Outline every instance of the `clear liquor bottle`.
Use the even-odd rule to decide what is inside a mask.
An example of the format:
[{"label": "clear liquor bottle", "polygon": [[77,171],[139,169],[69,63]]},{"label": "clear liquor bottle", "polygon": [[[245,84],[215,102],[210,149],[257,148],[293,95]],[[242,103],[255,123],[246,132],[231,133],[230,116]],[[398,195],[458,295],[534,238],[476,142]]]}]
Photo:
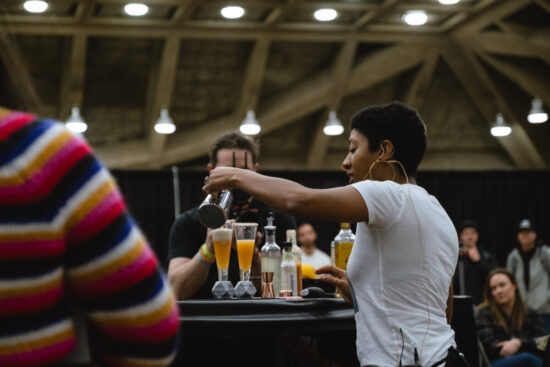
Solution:
[{"label": "clear liquor bottle", "polygon": [[[275,236],[276,228],[273,224],[273,216],[268,219],[268,225],[263,227],[266,237],[266,241],[261,250],[261,269],[262,273],[267,272],[273,272],[272,280],[274,296],[278,295],[281,288],[281,248],[277,245]],[[264,279],[263,273],[261,278]]]},{"label": "clear liquor bottle", "polygon": [[297,284],[296,265],[292,252],[292,244],[287,242],[283,246],[283,258],[281,264],[281,287],[280,296],[298,296]]},{"label": "clear liquor bottle", "polygon": [[296,264],[297,278],[297,283],[298,295],[302,289],[302,252],[300,248],[297,244],[296,235],[296,230],[292,229],[288,229],[286,232],[286,241],[292,243],[292,253]]}]

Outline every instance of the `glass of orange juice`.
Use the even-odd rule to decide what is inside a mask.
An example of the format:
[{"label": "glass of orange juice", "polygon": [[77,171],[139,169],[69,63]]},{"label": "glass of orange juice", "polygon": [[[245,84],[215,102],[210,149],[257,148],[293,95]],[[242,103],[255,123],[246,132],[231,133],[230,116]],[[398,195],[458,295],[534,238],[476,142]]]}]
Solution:
[{"label": "glass of orange juice", "polygon": [[230,258],[231,249],[231,245],[233,234],[232,221],[227,221],[223,227],[212,230],[212,236],[216,261],[216,263],[218,270],[218,281],[228,281],[228,270]]},{"label": "glass of orange juice", "polygon": [[230,258],[232,239],[233,241],[233,224],[234,220],[228,220],[222,227],[212,230],[212,236],[217,267],[218,269],[218,279],[212,289],[212,294],[218,299],[234,297],[234,288],[228,277],[228,271]]},{"label": "glass of orange juice", "polygon": [[241,281],[250,281],[250,272],[254,250],[257,226],[257,223],[235,223],[235,231],[237,243],[237,250],[241,279]]}]

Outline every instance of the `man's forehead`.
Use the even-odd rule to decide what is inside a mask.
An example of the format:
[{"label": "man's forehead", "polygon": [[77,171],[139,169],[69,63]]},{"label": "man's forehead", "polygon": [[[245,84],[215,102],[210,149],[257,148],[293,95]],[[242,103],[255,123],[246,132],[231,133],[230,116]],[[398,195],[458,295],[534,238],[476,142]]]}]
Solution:
[{"label": "man's forehead", "polygon": [[246,158],[246,163],[253,163],[253,156],[251,152],[245,149],[231,148],[225,148],[218,151],[217,156],[218,165],[222,164],[223,165],[232,166],[234,160],[236,165],[245,164],[245,156]]}]

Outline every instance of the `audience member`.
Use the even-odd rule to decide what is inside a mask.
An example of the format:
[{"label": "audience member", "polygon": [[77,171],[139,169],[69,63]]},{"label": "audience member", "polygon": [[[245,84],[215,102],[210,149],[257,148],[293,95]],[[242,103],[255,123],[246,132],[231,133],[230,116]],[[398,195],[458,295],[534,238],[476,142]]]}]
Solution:
[{"label": "audience member", "polygon": [[[198,206],[188,210],[179,216],[173,225],[170,233],[168,257],[169,261],[168,275],[178,299],[197,298],[212,298],[211,289],[218,278],[216,266],[206,262],[198,255],[199,250],[211,256],[213,261],[215,255],[210,228],[206,229],[200,222],[198,218]],[[242,168],[257,171],[258,167],[257,159],[259,152],[259,145],[249,137],[237,132],[231,132],[220,137],[215,141],[210,150],[210,162],[206,167],[210,171],[216,167],[226,166]],[[259,223],[258,231],[267,224],[267,218],[270,212],[274,212],[274,223],[277,227],[276,239],[280,244],[286,239],[286,229],[295,229],[295,222],[293,218],[287,215],[274,211],[242,190],[233,190],[233,207],[228,217],[241,221]],[[239,281],[239,270],[236,249],[233,248],[230,255],[229,278],[234,284]],[[252,272],[256,271],[259,276],[259,250],[255,248]],[[200,191],[196,195],[203,195]]]},{"label": "audience member", "polygon": [[534,310],[527,308],[521,297],[514,275],[504,268],[497,268],[489,273],[485,287],[485,300],[476,311],[476,321],[479,337],[487,354],[491,361],[493,367],[542,367],[541,351],[537,350],[534,338],[541,336],[543,332],[540,327],[540,321]]},{"label": "audience member", "polygon": [[507,269],[512,272],[518,281],[519,290],[528,307],[532,308],[539,313],[543,323],[543,329],[545,334],[550,334],[550,248],[537,238],[537,234],[534,228],[532,221],[528,219],[524,219],[519,222],[517,238],[518,246],[508,255],[507,262]]},{"label": "audience member", "polygon": [[304,222],[298,227],[297,240],[302,251],[302,264],[306,264],[310,265],[315,269],[331,264],[331,260],[329,256],[316,247],[317,234],[310,223]]},{"label": "audience member", "polygon": [[174,297],[154,254],[128,212],[112,177],[93,155],[91,149],[83,139],[72,134],[61,124],[29,114],[0,108],[0,366],[42,366],[67,361],[68,356],[85,337],[74,330],[80,319],[72,316],[72,309],[87,320],[89,343],[84,343],[88,348],[71,360],[83,362],[91,351],[91,357],[99,366],[163,366],[169,364],[175,355],[177,333],[179,326],[178,310]]},{"label": "audience member", "polygon": [[460,244],[461,248],[459,260],[463,266],[462,268],[464,280],[464,290],[461,285],[460,263],[456,270],[454,282],[454,290],[455,294],[465,294],[471,296],[473,305],[477,305],[483,301],[483,290],[486,278],[490,271],[498,266],[495,257],[489,252],[479,245],[479,232],[477,223],[470,219],[465,219],[461,225],[459,236]]}]

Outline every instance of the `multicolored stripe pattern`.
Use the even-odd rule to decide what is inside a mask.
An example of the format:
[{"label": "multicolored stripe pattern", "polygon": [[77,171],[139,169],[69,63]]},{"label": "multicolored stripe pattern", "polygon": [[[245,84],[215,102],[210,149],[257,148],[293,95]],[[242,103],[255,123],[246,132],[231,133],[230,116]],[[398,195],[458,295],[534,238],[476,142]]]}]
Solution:
[{"label": "multicolored stripe pattern", "polygon": [[0,366],[41,366],[60,360],[71,352],[76,340],[74,325],[70,316],[69,301],[77,304],[87,315],[91,353],[99,365],[122,366],[163,366],[169,364],[175,355],[179,325],[179,316],[175,299],[155,256],[142,234],[129,215],[116,185],[110,174],[97,160],[84,140],[67,131],[63,125],[54,121],[39,119],[33,115],[0,108]]}]

